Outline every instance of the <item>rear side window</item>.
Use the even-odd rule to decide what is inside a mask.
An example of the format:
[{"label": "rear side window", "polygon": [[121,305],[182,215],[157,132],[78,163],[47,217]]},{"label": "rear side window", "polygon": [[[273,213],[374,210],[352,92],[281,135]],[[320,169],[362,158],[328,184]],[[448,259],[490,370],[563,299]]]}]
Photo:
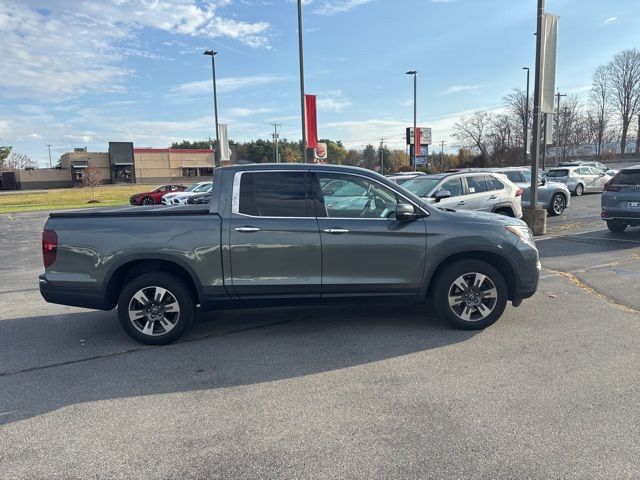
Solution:
[{"label": "rear side window", "polygon": [[500,190],[504,189],[504,185],[501,181],[494,177],[489,176],[491,177],[487,177],[487,182],[490,190]]},{"label": "rear side window", "polygon": [[613,185],[621,185],[636,186],[640,186],[640,170],[626,170],[620,172],[614,176],[610,183]]},{"label": "rear side window", "polygon": [[512,170],[510,171],[500,172],[507,176],[507,177],[511,182],[518,183],[522,183],[523,181],[522,177],[519,171],[516,171]]},{"label": "rear side window", "polygon": [[567,169],[557,169],[555,170],[551,170],[546,174],[547,178],[555,178],[564,177],[568,176],[569,172]]},{"label": "rear side window", "polygon": [[307,208],[305,178],[305,172],[251,172],[242,174],[240,182],[239,195],[239,213],[255,216],[278,217],[303,217],[315,215],[307,215]]},{"label": "rear side window", "polygon": [[477,193],[485,192],[489,190],[489,186],[487,184],[487,178],[484,176],[468,176],[467,179],[468,189],[470,194]]}]

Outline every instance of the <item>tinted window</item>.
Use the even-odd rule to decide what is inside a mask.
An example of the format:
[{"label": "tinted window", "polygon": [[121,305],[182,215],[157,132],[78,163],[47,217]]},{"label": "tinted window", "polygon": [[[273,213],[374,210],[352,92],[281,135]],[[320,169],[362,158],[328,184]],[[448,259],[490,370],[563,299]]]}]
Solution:
[{"label": "tinted window", "polygon": [[307,217],[306,205],[305,172],[257,172],[255,173],[244,173],[241,177],[239,197],[239,213],[256,216],[285,217]]},{"label": "tinted window", "polygon": [[567,177],[569,172],[567,169],[554,169],[556,170],[551,170],[547,173],[546,177],[548,178],[552,178]]},{"label": "tinted window", "polygon": [[499,172],[505,175],[506,175],[509,180],[515,183],[522,183],[523,181],[522,177],[519,171],[512,170],[510,171]]},{"label": "tinted window", "polygon": [[611,181],[611,185],[621,185],[640,186],[640,170],[626,170],[618,173],[614,177]]},{"label": "tinted window", "polygon": [[446,190],[450,192],[452,197],[461,196],[463,193],[461,178],[453,178],[444,182],[436,191],[436,193],[439,191]]},{"label": "tinted window", "polygon": [[480,193],[488,191],[488,187],[485,176],[470,176],[466,178],[470,195],[471,194],[476,193]]},{"label": "tinted window", "polygon": [[342,174],[318,173],[317,175],[320,185],[329,185],[331,180],[344,182],[341,187],[330,194],[323,192],[324,207],[327,212],[319,212],[319,217],[326,213],[326,217],[341,218],[393,218],[398,200],[396,194],[390,189],[372,180],[354,175]]},{"label": "tinted window", "polygon": [[490,188],[490,190],[499,190],[504,189],[504,185],[501,181],[494,177],[487,177],[487,182]]},{"label": "tinted window", "polygon": [[591,175],[599,175],[604,172],[594,167],[590,167],[589,170]]}]

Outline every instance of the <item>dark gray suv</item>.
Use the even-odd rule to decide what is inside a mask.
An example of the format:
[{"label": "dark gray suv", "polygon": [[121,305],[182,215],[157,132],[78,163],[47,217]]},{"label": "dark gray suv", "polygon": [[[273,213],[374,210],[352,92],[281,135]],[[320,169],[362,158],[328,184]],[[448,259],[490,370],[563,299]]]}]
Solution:
[{"label": "dark gray suv", "polygon": [[640,164],[634,166],[625,168],[621,170],[605,185],[603,194],[601,200],[602,211],[601,216],[607,223],[608,229],[615,233],[621,233],[625,231],[628,226],[640,226]]}]

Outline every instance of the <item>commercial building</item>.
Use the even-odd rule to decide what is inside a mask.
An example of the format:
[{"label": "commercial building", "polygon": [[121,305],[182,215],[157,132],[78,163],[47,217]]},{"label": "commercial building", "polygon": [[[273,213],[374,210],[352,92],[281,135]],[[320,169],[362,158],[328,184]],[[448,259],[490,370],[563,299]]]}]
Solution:
[{"label": "commercial building", "polygon": [[135,148],[131,142],[110,142],[108,152],[90,152],[83,148],[78,148],[62,155],[57,168],[21,170],[13,172],[4,172],[2,185],[4,189],[39,189],[79,186],[83,184],[87,168],[97,168],[100,173],[101,182],[105,184],[120,183],[143,183],[148,184],[173,183],[192,183],[210,179],[214,171],[214,151],[210,149],[175,149]]}]

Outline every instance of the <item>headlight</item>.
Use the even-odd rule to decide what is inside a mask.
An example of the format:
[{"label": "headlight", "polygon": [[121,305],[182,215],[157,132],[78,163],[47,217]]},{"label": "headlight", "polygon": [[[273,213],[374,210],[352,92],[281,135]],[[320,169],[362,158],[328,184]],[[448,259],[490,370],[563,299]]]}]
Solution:
[{"label": "headlight", "polygon": [[517,226],[519,225],[510,225],[505,228],[515,235],[528,244],[532,247],[537,249],[534,240],[533,232],[527,226],[523,225]]}]

